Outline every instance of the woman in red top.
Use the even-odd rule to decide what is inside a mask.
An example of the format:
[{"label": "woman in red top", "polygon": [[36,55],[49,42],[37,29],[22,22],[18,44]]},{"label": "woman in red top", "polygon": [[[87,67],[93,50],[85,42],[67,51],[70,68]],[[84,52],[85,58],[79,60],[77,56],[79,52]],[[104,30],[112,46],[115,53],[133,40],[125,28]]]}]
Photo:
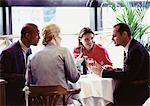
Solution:
[{"label": "woman in red top", "polygon": [[112,67],[112,62],[110,60],[107,52],[106,49],[99,44],[95,44],[95,42],[93,40],[95,34],[94,33],[89,27],[85,27],[82,29],[81,30],[78,37],[78,45],[79,43],[78,47],[74,48],[73,53],[74,57],[77,58],[81,53],[88,58],[92,58],[93,59],[98,63],[102,65],[111,65]]}]

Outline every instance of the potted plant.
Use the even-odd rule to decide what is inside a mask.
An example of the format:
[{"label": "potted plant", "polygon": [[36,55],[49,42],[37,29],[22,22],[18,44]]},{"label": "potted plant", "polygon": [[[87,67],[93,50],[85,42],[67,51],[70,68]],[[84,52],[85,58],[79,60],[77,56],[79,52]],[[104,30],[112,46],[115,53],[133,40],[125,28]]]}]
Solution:
[{"label": "potted plant", "polygon": [[[141,40],[143,36],[143,35],[147,36],[148,39],[150,39],[148,35],[149,32],[150,34],[149,28],[150,30],[150,25],[146,24],[143,24],[144,17],[147,10],[148,10],[148,5],[149,7],[147,0],[146,2],[142,2],[141,5],[138,5],[134,7],[127,1],[125,0],[121,0],[120,4],[115,2],[111,0],[106,0],[108,4],[109,4],[116,15],[116,18],[117,22],[122,22],[127,24],[131,26],[132,34],[133,37],[138,40],[141,41]],[[143,43],[145,47],[149,49],[150,48],[150,44],[149,46],[148,41],[146,44],[143,40],[142,43]],[[122,11],[120,11],[121,8]],[[119,10],[119,13],[118,11]]]}]

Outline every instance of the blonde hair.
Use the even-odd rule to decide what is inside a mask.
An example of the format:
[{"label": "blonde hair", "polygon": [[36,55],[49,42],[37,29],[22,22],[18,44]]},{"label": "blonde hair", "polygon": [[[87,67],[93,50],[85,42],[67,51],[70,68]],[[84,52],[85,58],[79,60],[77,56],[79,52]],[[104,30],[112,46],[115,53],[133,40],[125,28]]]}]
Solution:
[{"label": "blonde hair", "polygon": [[43,41],[42,42],[43,45],[47,45],[49,41],[50,42],[51,41],[53,37],[58,36],[60,32],[60,28],[55,24],[51,23],[49,23],[46,25],[45,26],[42,30]]}]

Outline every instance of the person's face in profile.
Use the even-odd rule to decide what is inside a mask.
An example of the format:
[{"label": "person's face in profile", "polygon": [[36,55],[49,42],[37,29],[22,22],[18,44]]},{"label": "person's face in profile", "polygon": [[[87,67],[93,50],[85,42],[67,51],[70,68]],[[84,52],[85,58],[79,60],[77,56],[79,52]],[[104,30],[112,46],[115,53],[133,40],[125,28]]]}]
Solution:
[{"label": "person's face in profile", "polygon": [[40,38],[39,33],[38,27],[37,29],[36,26],[33,30],[32,34],[30,35],[32,35],[30,39],[30,45],[32,45],[36,46],[38,43]]},{"label": "person's face in profile", "polygon": [[93,39],[94,35],[91,33],[86,33],[86,35],[85,33],[81,39],[80,39],[84,47],[88,50],[90,50],[93,46]]},{"label": "person's face in profile", "polygon": [[113,31],[112,39],[114,42],[115,46],[119,46],[122,45],[123,40],[124,40],[120,32],[118,32],[119,27],[118,26],[114,28]]}]

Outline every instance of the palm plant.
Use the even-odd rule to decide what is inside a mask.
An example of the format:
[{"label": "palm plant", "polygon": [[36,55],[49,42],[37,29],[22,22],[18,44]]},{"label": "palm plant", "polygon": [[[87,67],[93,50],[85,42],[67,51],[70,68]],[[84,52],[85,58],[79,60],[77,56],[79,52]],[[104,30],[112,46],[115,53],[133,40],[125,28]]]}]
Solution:
[{"label": "palm plant", "polygon": [[149,33],[148,30],[150,27],[150,25],[147,25],[143,24],[143,21],[144,17],[149,5],[148,6],[148,2],[142,2],[142,5],[141,5],[134,7],[128,2],[125,0],[121,0],[121,4],[123,8],[122,11],[122,13],[118,13],[118,11],[117,10],[121,8],[118,8],[118,6],[115,2],[110,0],[106,0],[108,4],[109,4],[116,15],[117,22],[122,22],[127,24],[131,26],[132,34],[132,35],[135,39],[139,40],[143,37],[142,36]]}]

